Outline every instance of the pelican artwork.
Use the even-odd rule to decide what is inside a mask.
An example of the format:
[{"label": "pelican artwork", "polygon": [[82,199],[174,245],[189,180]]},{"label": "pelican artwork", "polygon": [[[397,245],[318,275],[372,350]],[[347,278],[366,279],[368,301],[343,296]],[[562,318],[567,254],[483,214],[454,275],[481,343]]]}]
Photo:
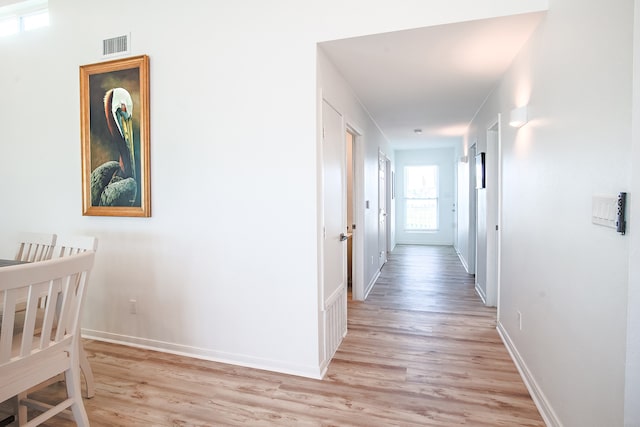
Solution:
[{"label": "pelican artwork", "polygon": [[91,172],[91,201],[93,206],[132,206],[135,201],[137,192],[136,172],[132,123],[133,104],[132,99],[128,91],[122,88],[115,88],[107,91],[104,98],[104,110],[111,143],[116,147],[119,154],[119,159],[108,161],[97,167]]}]

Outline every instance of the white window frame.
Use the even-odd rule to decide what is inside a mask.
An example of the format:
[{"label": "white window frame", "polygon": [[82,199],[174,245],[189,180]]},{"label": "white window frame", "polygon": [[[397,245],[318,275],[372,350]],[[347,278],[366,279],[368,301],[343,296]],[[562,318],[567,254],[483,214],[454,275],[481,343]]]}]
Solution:
[{"label": "white window frame", "polygon": [[[403,172],[404,176],[403,177],[404,184],[403,193],[403,206],[404,204],[403,227],[404,231],[409,232],[439,232],[439,187],[440,171],[438,165],[405,165]],[[408,175],[407,170],[410,168],[423,168],[421,167],[434,168],[435,170],[435,197],[417,197],[408,195],[408,181],[407,177]],[[408,204],[413,201],[435,201],[435,228],[427,228],[409,227],[407,221],[410,209]]]},{"label": "white window frame", "polygon": [[[15,22],[15,31],[0,33],[0,37],[4,37],[16,35],[28,31],[34,30],[48,26],[48,0],[24,0],[4,7],[0,7],[0,28],[4,23]],[[25,23],[32,17],[43,13],[47,13],[47,24],[38,26],[31,28],[26,28]]]}]

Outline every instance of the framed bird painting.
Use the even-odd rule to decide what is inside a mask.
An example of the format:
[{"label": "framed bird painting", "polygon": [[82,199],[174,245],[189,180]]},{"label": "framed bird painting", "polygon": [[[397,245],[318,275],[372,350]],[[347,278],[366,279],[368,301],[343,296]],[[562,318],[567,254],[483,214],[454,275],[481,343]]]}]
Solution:
[{"label": "framed bird painting", "polygon": [[106,216],[150,217],[151,213],[150,205],[149,90],[149,58],[145,55],[80,66],[80,91],[83,215]]}]

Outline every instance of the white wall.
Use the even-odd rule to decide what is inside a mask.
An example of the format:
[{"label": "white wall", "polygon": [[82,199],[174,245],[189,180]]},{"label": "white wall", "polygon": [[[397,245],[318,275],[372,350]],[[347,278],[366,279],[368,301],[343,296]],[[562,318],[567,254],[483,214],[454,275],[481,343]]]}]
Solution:
[{"label": "white wall", "polygon": [[640,199],[635,195],[640,195],[640,0],[634,0],[633,83],[632,138],[631,160],[632,164],[632,172],[630,182],[629,203],[627,208],[629,237],[629,274],[627,334],[625,397],[625,426],[631,427],[640,425],[640,371],[640,265],[637,261],[640,257],[640,233],[634,231],[640,230]]},{"label": "white wall", "polygon": [[[628,237],[591,223],[591,199],[594,194],[614,195],[628,190],[630,171],[633,0],[619,2],[566,0],[552,3],[547,16],[475,119],[470,129],[468,140],[477,139],[480,152],[485,150],[487,125],[498,112],[507,115],[514,106],[529,104],[529,124],[518,130],[504,125],[502,129],[503,171],[502,253],[499,328],[533,389],[549,425],[580,426],[623,426],[627,292],[629,266]],[[518,310],[522,315],[522,330],[518,324]]]},{"label": "white wall", "polygon": [[[19,229],[94,234],[100,238],[99,252],[88,295],[83,328],[95,336],[247,365],[310,376],[319,376],[318,247],[317,140],[316,42],[325,40],[546,9],[547,0],[461,0],[436,4],[413,0],[293,2],[283,0],[231,2],[186,0],[178,4],[149,1],[50,1],[50,28],[0,40],[1,125],[0,189],[3,199],[0,215],[0,255],[13,256],[15,234]],[[151,165],[152,217],[148,219],[81,216],[78,66],[98,62],[101,39],[130,32],[132,36],[132,54],[149,54],[151,63]],[[129,298],[138,300],[138,315],[128,314]],[[378,195],[367,187],[366,197],[374,202]],[[363,174],[373,176],[375,168],[368,166]]]},{"label": "white wall", "polygon": [[[396,197],[395,202],[397,215],[395,216],[396,240],[398,244],[447,245],[453,245],[453,238],[454,226],[453,211],[455,200],[455,161],[456,146],[416,150],[397,150],[395,155],[396,185]],[[405,206],[403,197],[404,181],[404,167],[416,165],[434,165],[439,167],[439,229],[435,232],[411,232],[404,229]]]}]

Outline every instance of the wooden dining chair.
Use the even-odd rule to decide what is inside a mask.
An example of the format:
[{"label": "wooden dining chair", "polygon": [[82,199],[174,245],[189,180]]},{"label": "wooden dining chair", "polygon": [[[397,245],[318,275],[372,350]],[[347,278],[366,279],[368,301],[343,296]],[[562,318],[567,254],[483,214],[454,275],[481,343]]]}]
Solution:
[{"label": "wooden dining chair", "polygon": [[57,234],[56,241],[52,254],[53,258],[61,257],[84,252],[88,250],[97,251],[98,240],[95,236],[81,235],[73,235]]},{"label": "wooden dining chair", "polygon": [[[86,251],[97,251],[98,244],[98,240],[95,236],[79,235],[69,235],[61,234],[57,236],[56,246],[53,249],[53,258],[58,258],[85,252]],[[80,367],[85,381],[85,398],[93,398],[95,394],[95,389],[93,373],[85,350],[79,339],[80,350],[79,348]]]},{"label": "wooden dining chair", "polygon": [[[68,235],[62,234],[56,236],[56,245],[51,250],[51,258],[59,258],[85,252],[89,250],[96,252],[98,244],[98,240],[95,236],[77,235]],[[79,357],[81,373],[85,384],[84,393],[84,397],[91,398],[95,396],[95,383],[93,373],[85,350],[80,338],[79,341]],[[52,378],[46,382],[35,387],[32,391],[45,387],[55,382],[64,381],[64,376],[61,375],[55,378]],[[41,307],[37,313],[38,318],[43,317],[44,311]]]},{"label": "wooden dining chair", "polygon": [[57,238],[56,234],[46,233],[22,232],[18,237],[18,249],[15,258],[18,261],[33,262],[46,260],[50,259],[53,253],[53,249],[56,243]]},{"label": "wooden dining chair", "polygon": [[[16,261],[29,262],[36,262],[50,259],[53,255],[53,251],[57,238],[57,234],[48,233],[26,232],[20,232],[17,239],[18,245],[17,253],[14,258]],[[18,307],[19,312],[22,307]]]},{"label": "wooden dining chair", "polygon": [[[69,416],[80,426],[89,425],[81,394],[79,361],[80,317],[90,272],[94,263],[95,252],[90,251],[66,257],[0,268],[0,295],[4,302],[1,316],[0,341],[0,402],[13,398],[17,407],[19,425],[35,426],[56,415],[64,413]],[[27,391],[61,373],[65,376],[67,396],[62,402],[52,405],[34,400]],[[16,305],[26,292],[26,312],[21,325],[16,325]],[[27,407],[41,413],[28,421]],[[44,293],[44,316],[36,316]],[[20,330],[20,334],[13,334],[16,329]]]}]

